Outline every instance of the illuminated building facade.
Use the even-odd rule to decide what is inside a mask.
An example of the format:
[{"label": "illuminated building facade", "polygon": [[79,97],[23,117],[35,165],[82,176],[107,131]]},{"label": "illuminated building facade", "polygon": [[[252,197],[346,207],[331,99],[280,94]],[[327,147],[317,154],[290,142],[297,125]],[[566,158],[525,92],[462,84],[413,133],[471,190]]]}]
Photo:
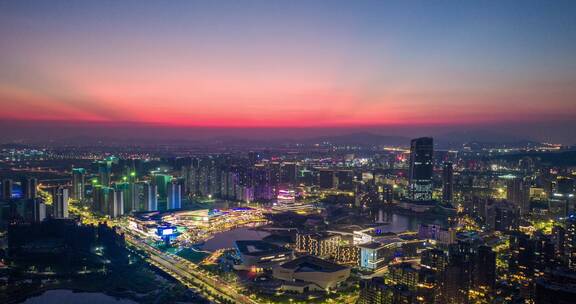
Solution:
[{"label": "illuminated building facade", "polygon": [[109,158],[109,159],[98,161],[97,164],[99,180],[99,184],[105,186],[110,186],[111,184],[112,165],[114,161],[114,158]]},{"label": "illuminated building facade", "polygon": [[154,184],[157,186],[159,198],[163,200],[167,199],[168,188],[171,183],[172,179],[172,176],[164,174],[155,174],[154,177]]},{"label": "illuminated building facade", "polygon": [[236,240],[234,243],[237,254],[241,262],[240,268],[245,270],[258,269],[270,269],[284,262],[290,261],[293,257],[292,251],[286,248],[262,241],[254,240]]},{"label": "illuminated building facade", "polygon": [[296,237],[296,251],[320,257],[336,257],[338,254],[338,249],[341,243],[341,237],[338,235],[329,235],[314,233],[310,234],[304,233],[298,233]]},{"label": "illuminated building facade", "polygon": [[351,245],[339,245],[337,251],[335,261],[341,264],[351,265],[354,266],[358,266],[360,250],[357,246]]},{"label": "illuminated building facade", "polygon": [[110,187],[98,186],[95,188],[95,192],[94,199],[95,209],[104,214],[109,216],[113,218],[120,216],[124,214],[124,198],[123,191]]},{"label": "illuminated building facade", "polygon": [[523,292],[529,292],[533,289],[531,285],[534,277],[536,262],[536,241],[529,236],[522,233],[515,233],[510,236],[510,249],[511,257],[510,257],[508,270],[514,281],[519,283]]},{"label": "illuminated building facade", "polygon": [[555,190],[552,196],[549,200],[549,207],[551,215],[556,218],[561,217],[566,217],[574,213],[576,199],[575,194],[576,190],[574,188],[575,184],[574,179],[566,177],[558,177],[555,182]]},{"label": "illuminated building facade", "polygon": [[84,199],[85,193],[85,180],[86,170],[83,168],[73,168],[72,171],[72,182],[71,197],[76,200],[80,200]]},{"label": "illuminated building facade", "polygon": [[181,185],[176,182],[173,182],[168,185],[167,198],[167,209],[169,210],[180,209],[182,206],[182,198]]},{"label": "illuminated building facade", "polygon": [[390,279],[396,284],[403,285],[407,287],[411,290],[415,290],[419,280],[419,274],[418,269],[414,268],[411,263],[401,263],[397,264],[391,265],[389,267]]},{"label": "illuminated building facade", "polygon": [[53,213],[54,218],[68,218],[69,214],[68,213],[69,189],[62,186],[59,186],[52,189]]},{"label": "illuminated building facade", "polygon": [[111,189],[109,194],[107,198],[108,198],[107,203],[107,213],[111,218],[115,218],[123,215],[124,213],[124,192],[120,190],[112,189]]},{"label": "illuminated building facade", "polygon": [[565,235],[565,239],[564,248],[565,252],[568,262],[568,267],[573,270],[576,270],[576,216],[572,215],[566,220]]},{"label": "illuminated building facade", "polygon": [[455,243],[456,239],[456,231],[452,228],[444,228],[440,225],[428,224],[420,224],[418,230],[418,237],[421,239],[427,239],[434,240],[440,243],[445,244],[451,244]]},{"label": "illuminated building facade", "polygon": [[414,295],[405,286],[389,284],[381,277],[375,277],[371,279],[360,281],[360,293],[357,304],[409,304],[414,303]]},{"label": "illuminated building facade", "polygon": [[359,266],[363,269],[370,271],[375,271],[380,269],[385,266],[391,260],[392,260],[399,249],[395,244],[383,244],[375,242],[368,243],[359,245],[358,246],[360,249]]},{"label": "illuminated building facade", "polygon": [[530,182],[526,179],[518,177],[514,177],[507,179],[507,200],[515,205],[519,208],[521,215],[527,214],[530,210],[530,203],[529,199],[530,189]]},{"label": "illuminated building facade", "polygon": [[136,211],[137,210],[136,206],[135,193],[135,184],[127,181],[119,182],[114,184],[115,190],[123,193],[123,212],[124,214]]},{"label": "illuminated building facade", "polygon": [[145,187],[144,188],[144,193],[145,197],[143,201],[143,205],[145,209],[145,211],[157,211],[158,209],[158,189],[156,185],[147,183]]},{"label": "illuminated building facade", "polygon": [[433,139],[429,137],[423,137],[421,138],[413,139],[411,142],[409,175],[409,198],[416,201],[428,201],[432,200],[432,186],[433,164]]},{"label": "illuminated building facade", "polygon": [[485,225],[486,229],[490,231],[494,230],[497,231],[513,231],[518,229],[520,220],[520,210],[516,205],[506,201],[490,201],[485,204]]}]

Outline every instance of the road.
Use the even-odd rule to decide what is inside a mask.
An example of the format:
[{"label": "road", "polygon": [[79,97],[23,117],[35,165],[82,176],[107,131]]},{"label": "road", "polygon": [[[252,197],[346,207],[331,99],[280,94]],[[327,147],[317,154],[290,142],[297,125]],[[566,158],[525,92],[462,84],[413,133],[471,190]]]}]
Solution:
[{"label": "road", "polygon": [[224,298],[229,300],[233,303],[252,304],[259,304],[256,300],[250,298],[238,292],[230,283],[223,281],[217,277],[203,270],[193,263],[175,255],[161,251],[147,244],[138,238],[133,236],[127,231],[125,231],[126,242],[131,246],[149,254],[148,262],[158,267],[188,287],[202,294],[211,300],[219,302],[218,297]]}]

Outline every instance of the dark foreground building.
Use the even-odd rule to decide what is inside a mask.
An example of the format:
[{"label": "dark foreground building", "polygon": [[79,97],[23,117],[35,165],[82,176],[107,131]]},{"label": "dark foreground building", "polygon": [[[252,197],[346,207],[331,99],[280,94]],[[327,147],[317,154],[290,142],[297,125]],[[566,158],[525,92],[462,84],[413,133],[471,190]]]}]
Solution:
[{"label": "dark foreground building", "polygon": [[557,271],[552,271],[546,274],[544,278],[537,279],[535,286],[535,304],[571,304],[576,303],[576,272],[564,270],[555,270]]}]

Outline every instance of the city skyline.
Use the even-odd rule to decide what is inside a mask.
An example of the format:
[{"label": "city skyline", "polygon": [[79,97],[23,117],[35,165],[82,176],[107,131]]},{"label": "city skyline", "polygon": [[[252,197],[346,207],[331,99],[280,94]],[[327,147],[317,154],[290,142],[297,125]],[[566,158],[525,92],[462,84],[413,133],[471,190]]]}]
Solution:
[{"label": "city skyline", "polygon": [[0,0],[0,303],[283,304],[567,304],[576,300],[576,25],[576,0],[435,0],[241,0],[123,0]]},{"label": "city skyline", "polygon": [[128,2],[69,3],[62,1],[7,1],[0,4],[0,105],[3,109],[0,121],[35,126],[50,125],[64,130],[89,125],[109,130],[118,125],[128,125],[135,129],[142,127],[235,129],[292,128],[309,130],[300,132],[325,135],[324,129],[360,130],[393,135],[437,135],[420,132],[432,130],[478,130],[505,131],[521,137],[538,132],[535,139],[574,144],[569,129],[576,127],[576,68],[576,24],[571,1],[528,1],[514,2],[487,1],[481,3],[368,1],[355,3],[344,1],[293,3],[277,1],[218,2],[175,1],[168,4]]}]

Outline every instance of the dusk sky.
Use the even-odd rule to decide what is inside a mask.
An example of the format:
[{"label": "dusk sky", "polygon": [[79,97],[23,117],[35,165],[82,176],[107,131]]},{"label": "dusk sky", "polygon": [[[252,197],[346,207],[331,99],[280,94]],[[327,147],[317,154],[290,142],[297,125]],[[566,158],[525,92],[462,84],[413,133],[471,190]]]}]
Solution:
[{"label": "dusk sky", "polygon": [[559,140],[570,141],[566,127],[576,126],[576,47],[576,1],[269,1],[12,1],[0,0],[0,120],[151,124],[182,127],[348,127],[451,126],[458,128],[469,126],[486,127],[512,123],[516,125],[562,125],[561,130],[551,128],[550,133],[565,132]]}]

